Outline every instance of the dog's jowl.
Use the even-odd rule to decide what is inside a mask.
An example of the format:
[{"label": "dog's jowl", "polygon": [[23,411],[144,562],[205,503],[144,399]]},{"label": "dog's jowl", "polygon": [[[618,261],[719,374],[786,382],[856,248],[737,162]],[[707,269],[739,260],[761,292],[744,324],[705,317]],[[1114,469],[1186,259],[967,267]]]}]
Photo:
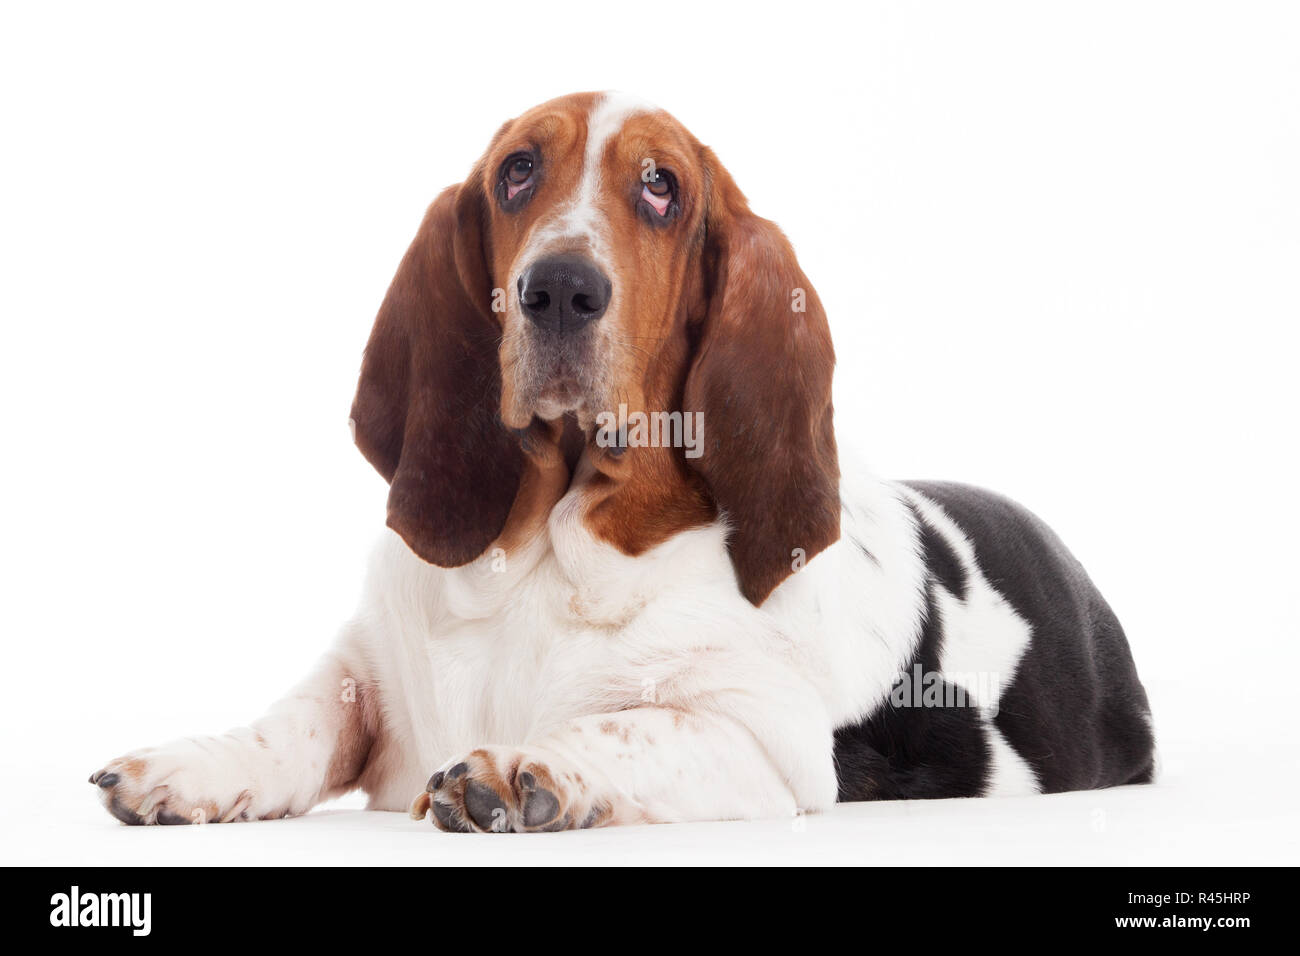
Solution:
[{"label": "dog's jowl", "polygon": [[618,94],[577,94],[546,103],[503,125],[462,184],[444,190],[428,209],[382,303],[365,352],[350,419],[357,447],[389,483],[386,526],[373,555],[362,607],[307,678],[259,720],[219,737],[186,739],[120,756],[91,776],[109,812],[127,824],[186,824],[279,818],[359,787],[375,809],[406,810],[446,831],[492,833],[766,816],[825,810],[838,800],[1023,794],[1149,782],[1154,769],[1150,711],[1119,622],[1071,554],[1040,520],[1005,498],[958,484],[882,481],[839,457],[853,423],[832,421],[831,384],[835,358],[823,305],[780,230],[754,213],[718,157],[663,110]]}]

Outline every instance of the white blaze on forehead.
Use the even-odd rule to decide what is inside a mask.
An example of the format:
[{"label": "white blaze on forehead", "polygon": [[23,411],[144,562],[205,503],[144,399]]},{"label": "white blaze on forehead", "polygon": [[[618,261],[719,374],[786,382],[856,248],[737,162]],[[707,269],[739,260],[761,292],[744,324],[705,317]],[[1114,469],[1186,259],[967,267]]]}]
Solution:
[{"label": "white blaze on forehead", "polygon": [[[587,133],[581,174],[573,195],[561,206],[554,218],[539,225],[521,259],[525,266],[550,242],[578,238],[586,239],[592,256],[602,266],[608,265],[608,248],[604,218],[598,204],[602,183],[601,162],[609,141],[622,130],[628,118],[636,114],[656,111],[658,107],[642,99],[622,93],[610,92],[601,95],[592,107],[587,119]],[[638,175],[640,167],[629,169],[629,175]]]},{"label": "white blaze on forehead", "polygon": [[608,141],[620,132],[630,116],[653,111],[658,108],[643,100],[626,94],[611,92],[603,95],[596,103],[588,117],[588,127],[583,172],[575,202],[580,203],[594,200],[599,188],[601,160]]}]

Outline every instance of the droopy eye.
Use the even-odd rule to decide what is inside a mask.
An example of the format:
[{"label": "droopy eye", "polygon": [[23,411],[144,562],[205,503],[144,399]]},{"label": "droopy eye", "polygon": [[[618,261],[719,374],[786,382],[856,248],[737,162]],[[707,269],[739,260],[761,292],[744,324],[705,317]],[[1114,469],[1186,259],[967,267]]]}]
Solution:
[{"label": "droopy eye", "polygon": [[502,181],[506,189],[506,199],[508,200],[530,185],[533,177],[534,165],[532,157],[527,154],[515,154],[507,159],[503,167]]},{"label": "droopy eye", "polygon": [[657,170],[653,179],[644,182],[641,198],[660,216],[666,216],[676,193],[676,184],[672,174],[662,170]]}]

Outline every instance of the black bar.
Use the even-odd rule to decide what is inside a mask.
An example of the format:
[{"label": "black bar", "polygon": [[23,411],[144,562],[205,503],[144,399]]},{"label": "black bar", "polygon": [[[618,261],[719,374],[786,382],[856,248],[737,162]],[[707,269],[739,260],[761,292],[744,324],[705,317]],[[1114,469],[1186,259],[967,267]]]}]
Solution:
[{"label": "black bar", "polygon": [[[5,894],[6,924],[66,936],[249,943],[283,933],[298,945],[355,939],[390,946],[409,936],[437,947],[443,934],[467,931],[464,917],[488,917],[487,925],[507,932],[556,933],[594,945],[663,934],[664,941],[698,926],[705,938],[746,930],[767,933],[780,928],[807,935],[808,944],[843,933],[863,942],[905,931],[916,941],[1021,939],[1044,942],[1099,938],[1201,938],[1229,943],[1257,930],[1284,930],[1293,873],[1288,869],[1013,869],[844,870],[807,873],[624,869],[596,874],[573,872],[553,876],[509,870],[439,867],[434,859],[424,868],[36,868],[7,871],[14,889]],[[118,927],[53,925],[69,922],[74,885],[82,913],[120,911]],[[147,894],[148,934],[143,934],[143,895],[129,900],[116,896],[101,907],[99,894]]]}]

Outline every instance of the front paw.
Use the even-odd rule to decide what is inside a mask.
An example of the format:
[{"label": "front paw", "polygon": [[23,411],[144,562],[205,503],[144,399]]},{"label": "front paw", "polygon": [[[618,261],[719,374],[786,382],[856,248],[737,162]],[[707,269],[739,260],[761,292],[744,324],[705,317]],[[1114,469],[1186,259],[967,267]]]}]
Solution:
[{"label": "front paw", "polygon": [[198,741],[184,740],[167,746],[137,751],[112,761],[90,776],[90,782],[98,787],[101,800],[111,815],[127,825],[180,825],[253,819],[254,795],[241,778],[230,773],[219,754],[213,756],[219,742],[211,740],[206,747]]},{"label": "front paw", "polygon": [[562,760],[551,755],[503,747],[479,748],[463,758],[451,761],[431,776],[426,788],[411,804],[412,817],[423,820],[431,809],[434,826],[449,832],[546,832],[602,826],[615,821],[615,801],[597,795],[589,781]]}]

